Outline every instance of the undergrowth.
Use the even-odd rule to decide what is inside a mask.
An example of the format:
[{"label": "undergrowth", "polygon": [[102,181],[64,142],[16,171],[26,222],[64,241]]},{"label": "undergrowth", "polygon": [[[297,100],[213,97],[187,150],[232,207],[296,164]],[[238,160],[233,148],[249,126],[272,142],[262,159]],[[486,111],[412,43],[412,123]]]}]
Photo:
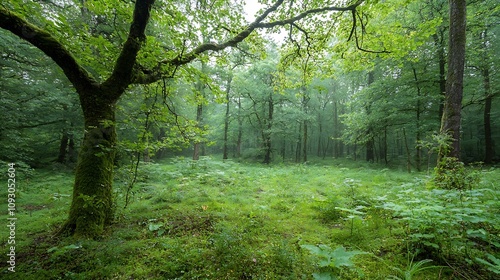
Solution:
[{"label": "undergrowth", "polygon": [[[319,160],[306,164],[284,164],[267,166],[203,158],[198,161],[176,158],[166,162],[142,164],[136,184],[130,193],[130,201],[125,209],[125,194],[127,187],[126,170],[118,170],[115,183],[116,218],[114,223],[100,240],[57,239],[53,234],[66,218],[70,203],[73,177],[70,171],[33,170],[18,183],[18,222],[16,230],[16,273],[7,273],[5,261],[0,265],[1,279],[336,279],[494,279],[498,272],[500,234],[499,171],[493,168],[480,171],[481,180],[476,187],[465,189],[440,189],[424,174],[412,174],[365,164]],[[7,244],[6,231],[2,229],[1,242]],[[7,208],[3,201],[0,207]],[[0,195],[7,198],[3,190]]]}]

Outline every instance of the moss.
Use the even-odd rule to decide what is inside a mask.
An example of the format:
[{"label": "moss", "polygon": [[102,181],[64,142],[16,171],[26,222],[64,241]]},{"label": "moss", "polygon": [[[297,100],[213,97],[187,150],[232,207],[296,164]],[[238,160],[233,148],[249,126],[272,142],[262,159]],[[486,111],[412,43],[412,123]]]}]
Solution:
[{"label": "moss", "polygon": [[[100,99],[101,106],[94,105],[91,109],[84,110],[86,129],[76,169],[73,193],[73,197],[68,220],[59,233],[80,237],[94,238],[102,234],[106,226],[110,224],[113,218],[112,184],[116,139],[116,134],[114,120],[114,106]],[[99,99],[95,99],[96,103]]]}]

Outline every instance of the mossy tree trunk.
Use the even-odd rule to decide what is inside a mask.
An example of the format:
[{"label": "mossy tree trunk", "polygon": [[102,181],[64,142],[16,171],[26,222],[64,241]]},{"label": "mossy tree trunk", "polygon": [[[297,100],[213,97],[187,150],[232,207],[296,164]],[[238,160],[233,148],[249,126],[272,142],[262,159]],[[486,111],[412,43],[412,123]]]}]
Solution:
[{"label": "mossy tree trunk", "polygon": [[102,92],[97,91],[89,94],[80,94],[85,123],[85,130],[83,142],[80,150],[75,175],[75,182],[73,192],[73,198],[68,219],[62,228],[60,233],[84,237],[94,237],[101,234],[107,225],[111,223],[113,216],[112,185],[116,142],[115,117],[115,100],[108,97]]},{"label": "mossy tree trunk", "polygon": [[461,119],[461,114],[463,90],[463,80],[465,60],[466,34],[466,0],[449,0],[450,10],[450,20],[448,66],[448,70],[446,82],[446,93],[444,102],[444,109],[441,122],[441,133],[450,135],[453,141],[451,145],[450,149],[441,149],[438,158],[439,163],[443,157],[454,157],[460,160],[460,141]]}]

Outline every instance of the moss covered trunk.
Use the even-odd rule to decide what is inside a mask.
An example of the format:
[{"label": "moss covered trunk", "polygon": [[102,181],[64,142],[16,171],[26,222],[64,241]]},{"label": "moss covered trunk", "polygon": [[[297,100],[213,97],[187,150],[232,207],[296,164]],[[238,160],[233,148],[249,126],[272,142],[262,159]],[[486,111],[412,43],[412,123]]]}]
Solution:
[{"label": "moss covered trunk", "polygon": [[446,84],[446,91],[444,103],[444,109],[441,122],[441,133],[449,135],[453,140],[449,149],[441,149],[438,156],[438,163],[444,157],[454,157],[460,160],[460,148],[461,116],[463,89],[463,82],[465,59],[466,37],[466,0],[449,0],[450,10],[450,23],[449,40],[448,69]]},{"label": "moss covered trunk", "polygon": [[115,101],[104,98],[104,94],[97,92],[80,96],[85,120],[85,130],[83,142],[80,150],[76,170],[73,197],[68,220],[62,228],[61,233],[75,236],[92,238],[102,234],[105,227],[111,223],[113,216],[112,185],[116,138],[115,121]]}]

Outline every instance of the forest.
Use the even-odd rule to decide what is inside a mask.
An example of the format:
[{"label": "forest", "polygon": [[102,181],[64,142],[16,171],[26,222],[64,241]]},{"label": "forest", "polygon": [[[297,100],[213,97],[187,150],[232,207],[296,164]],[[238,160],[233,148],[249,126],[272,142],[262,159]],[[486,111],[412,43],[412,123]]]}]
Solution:
[{"label": "forest", "polygon": [[0,161],[3,186],[0,190],[0,244],[0,279],[402,279],[498,279],[500,275],[500,145],[500,4],[495,0],[29,0],[5,0],[0,3]]}]

